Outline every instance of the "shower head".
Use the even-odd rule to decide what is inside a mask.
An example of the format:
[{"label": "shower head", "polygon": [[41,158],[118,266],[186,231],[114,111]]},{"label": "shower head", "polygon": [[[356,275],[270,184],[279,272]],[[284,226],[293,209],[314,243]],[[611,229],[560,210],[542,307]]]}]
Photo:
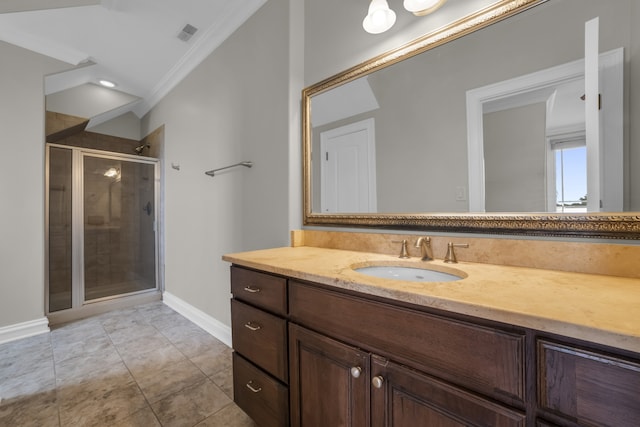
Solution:
[{"label": "shower head", "polygon": [[139,146],[134,149],[136,153],[136,154],[141,155],[144,149],[146,148],[150,148],[150,145],[148,144],[144,144]]}]

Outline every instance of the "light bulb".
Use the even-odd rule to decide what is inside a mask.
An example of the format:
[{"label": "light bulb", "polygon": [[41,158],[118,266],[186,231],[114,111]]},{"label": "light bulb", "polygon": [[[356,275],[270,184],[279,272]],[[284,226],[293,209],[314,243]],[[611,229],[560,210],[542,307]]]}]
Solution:
[{"label": "light bulb", "polygon": [[385,25],[386,21],[386,15],[385,11],[381,10],[377,10],[372,14],[371,18],[372,24],[377,27],[381,27]]},{"label": "light bulb", "polygon": [[99,79],[99,83],[103,86],[110,88],[114,88],[116,85],[115,83],[105,79],[101,79],[100,81]]},{"label": "light bulb", "polygon": [[396,20],[396,14],[390,9],[386,0],[372,0],[369,6],[368,13],[363,22],[363,28],[369,33],[374,34],[378,34],[386,31],[393,26]]},{"label": "light bulb", "polygon": [[404,0],[403,7],[408,11],[412,13],[417,16],[423,16],[433,12],[443,5],[447,0]]}]

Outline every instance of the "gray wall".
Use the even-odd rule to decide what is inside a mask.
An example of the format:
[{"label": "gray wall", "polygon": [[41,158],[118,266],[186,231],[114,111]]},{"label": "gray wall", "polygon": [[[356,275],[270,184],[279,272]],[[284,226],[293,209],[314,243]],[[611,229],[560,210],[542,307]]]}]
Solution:
[{"label": "gray wall", "polygon": [[305,0],[305,32],[304,36],[305,44],[305,74],[304,83],[308,86],[389,50],[400,46],[428,32],[441,27],[456,18],[463,16],[495,2],[494,0],[450,0],[435,14],[419,18],[404,10],[400,1],[389,1],[390,6],[395,10],[397,17],[396,25],[383,34],[374,35],[366,33],[361,26],[367,11],[369,1],[321,0]]},{"label": "gray wall", "polygon": [[0,142],[3,162],[0,172],[0,327],[39,319],[44,316],[44,226],[45,222],[44,209],[44,75],[64,70],[68,65],[52,59],[6,43],[0,42],[0,122],[1,135]]},{"label": "gray wall", "polygon": [[145,135],[141,135],[141,121],[133,112],[129,112],[97,125],[86,129],[87,131],[130,139],[138,141]]},{"label": "gray wall", "polygon": [[[289,241],[288,193],[289,167],[289,23],[288,0],[270,0],[145,116],[143,123],[143,134],[165,124],[164,170],[165,190],[165,290],[226,324],[230,324],[229,291],[229,264],[220,260],[224,253],[287,245]],[[245,160],[254,161],[253,168],[236,168],[221,172],[212,178],[203,173],[208,170],[233,164]],[[180,164],[180,171],[170,168],[171,163]]]},{"label": "gray wall", "polygon": [[546,158],[545,143],[545,129],[546,103],[539,103],[526,106],[509,109],[484,115],[485,200],[486,212],[547,212],[546,193]]}]

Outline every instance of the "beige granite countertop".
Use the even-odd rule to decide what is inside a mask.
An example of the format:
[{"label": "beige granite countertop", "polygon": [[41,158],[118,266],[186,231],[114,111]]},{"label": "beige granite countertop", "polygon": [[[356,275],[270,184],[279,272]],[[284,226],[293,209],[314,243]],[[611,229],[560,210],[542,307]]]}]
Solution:
[{"label": "beige granite countertop", "polygon": [[[576,338],[640,353],[640,279],[465,262],[446,264],[441,260],[425,262],[415,257],[408,260],[382,254],[301,246],[277,248],[224,255],[223,260],[239,265],[381,297],[459,313]],[[372,277],[353,271],[352,266],[378,265],[384,264],[423,267],[446,272],[452,272],[466,277],[454,282],[410,282]]]}]

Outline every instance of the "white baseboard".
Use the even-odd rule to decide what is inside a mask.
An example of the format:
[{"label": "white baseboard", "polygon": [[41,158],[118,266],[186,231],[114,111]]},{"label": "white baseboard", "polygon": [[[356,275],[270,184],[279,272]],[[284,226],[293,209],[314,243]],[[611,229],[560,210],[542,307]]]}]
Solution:
[{"label": "white baseboard", "polygon": [[232,348],[232,342],[231,329],[226,325],[170,293],[165,291],[163,294],[163,302],[168,306],[191,321],[228,346]]},{"label": "white baseboard", "polygon": [[45,333],[50,332],[48,319],[45,317],[42,318],[3,327],[0,327],[0,344]]}]

